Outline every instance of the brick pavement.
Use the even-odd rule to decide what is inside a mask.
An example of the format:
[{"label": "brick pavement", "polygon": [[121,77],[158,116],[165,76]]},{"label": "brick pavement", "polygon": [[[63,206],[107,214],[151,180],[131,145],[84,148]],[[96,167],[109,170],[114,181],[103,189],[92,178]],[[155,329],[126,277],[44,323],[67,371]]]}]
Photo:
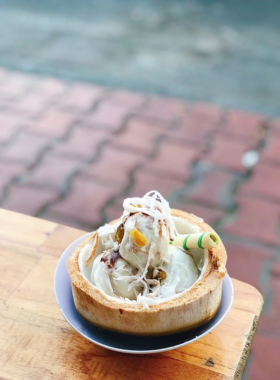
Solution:
[{"label": "brick pavement", "polygon": [[[80,83],[69,83],[51,78],[43,78],[10,72],[2,69],[0,82],[0,207],[52,220],[79,228],[90,230],[116,217],[121,213],[123,197],[142,194],[156,187],[168,199],[173,207],[183,209],[201,216],[221,234],[229,253],[228,270],[230,275],[253,285],[261,291],[266,300],[263,315],[244,377],[248,380],[264,379],[264,374],[271,374],[266,378],[273,378],[273,373],[279,372],[279,362],[275,355],[280,346],[279,304],[280,284],[280,241],[279,237],[280,203],[280,124],[279,119],[267,120],[262,116],[201,103],[191,104],[178,99],[149,96]],[[242,165],[243,154],[253,149],[261,159],[255,166],[248,168]],[[262,356],[265,347],[267,354]]]}]

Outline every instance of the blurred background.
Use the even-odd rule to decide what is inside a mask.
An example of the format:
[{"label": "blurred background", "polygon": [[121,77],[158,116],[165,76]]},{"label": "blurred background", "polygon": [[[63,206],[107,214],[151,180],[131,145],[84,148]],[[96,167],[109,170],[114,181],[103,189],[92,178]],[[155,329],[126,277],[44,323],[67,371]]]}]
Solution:
[{"label": "blurred background", "polygon": [[158,93],[170,96],[177,96],[193,100],[204,100],[227,106],[275,115],[279,112],[280,81],[279,74],[280,49],[279,34],[279,2],[275,0],[262,1],[256,0],[245,7],[242,0],[219,1],[215,0],[194,0],[186,1],[154,0],[108,1],[76,0],[62,1],[50,0],[46,2],[9,0],[1,2],[0,47],[2,65],[18,70],[47,75],[51,74],[67,80],[79,80],[105,85],[116,88],[123,87],[147,93]]},{"label": "blurred background", "polygon": [[276,358],[276,352],[280,352],[280,242],[279,237],[280,195],[280,4],[276,0],[245,2],[239,0],[231,1],[112,0],[102,1],[77,0],[40,2],[33,0],[18,1],[10,0],[0,4],[0,207],[89,231],[122,214],[122,199],[128,196],[142,196],[148,190],[157,189],[168,199],[172,207],[182,209],[202,217],[218,231],[226,245],[229,256],[228,271],[231,276],[251,284],[260,290],[265,300],[263,314],[243,378],[247,380],[275,379],[280,371],[280,363]]}]

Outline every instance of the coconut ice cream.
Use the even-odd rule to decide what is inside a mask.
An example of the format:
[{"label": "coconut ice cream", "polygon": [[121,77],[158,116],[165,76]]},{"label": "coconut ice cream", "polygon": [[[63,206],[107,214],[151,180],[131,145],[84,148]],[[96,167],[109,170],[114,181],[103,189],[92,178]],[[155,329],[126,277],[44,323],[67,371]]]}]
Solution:
[{"label": "coconut ice cream", "polygon": [[222,289],[222,280],[226,273],[225,265],[227,256],[223,245],[215,231],[200,218],[179,210],[171,210],[167,201],[156,191],[151,191],[142,197],[126,198],[123,203],[124,212],[119,219],[101,227],[87,238],[81,245],[77,247],[68,259],[68,269],[70,276],[75,306],[81,315],[96,325],[108,329],[131,334],[150,335],[167,334],[189,329],[204,323],[213,317],[217,311],[221,301]]},{"label": "coconut ice cream", "polygon": [[[189,289],[198,280],[201,270],[201,259],[195,263],[194,256],[202,256],[186,246],[185,241],[189,242],[194,249],[198,248],[197,241],[201,235],[199,232],[186,235],[179,234],[176,228],[174,220],[171,216],[171,212],[168,202],[156,191],[150,191],[142,198],[126,198],[123,204],[124,212],[120,221],[113,225],[103,226],[97,231],[103,250],[95,259],[92,268],[90,278],[91,283],[109,296],[122,299],[126,302],[132,301],[140,303],[147,308],[149,304],[161,302]],[[203,235],[203,243],[207,239]]]}]

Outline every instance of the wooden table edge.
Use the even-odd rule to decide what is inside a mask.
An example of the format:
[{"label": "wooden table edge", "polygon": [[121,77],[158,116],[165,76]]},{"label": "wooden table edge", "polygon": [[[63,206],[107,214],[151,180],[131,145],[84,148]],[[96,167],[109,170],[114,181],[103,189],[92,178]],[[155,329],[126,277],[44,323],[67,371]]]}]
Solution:
[{"label": "wooden table edge", "polygon": [[[248,358],[250,352],[253,339],[256,332],[261,315],[264,301],[262,294],[253,286],[249,284],[242,282],[249,288],[251,288],[252,292],[256,294],[257,295],[259,299],[258,308],[256,309],[253,321],[251,328],[247,337],[247,340],[244,347],[234,375],[234,380],[241,380],[244,371]],[[241,282],[241,281],[233,279],[235,283],[236,281]]]},{"label": "wooden table edge", "polygon": [[[234,372],[229,379],[240,380],[244,371],[254,336],[256,332],[262,309],[263,303],[263,298],[259,291],[253,286],[232,278],[234,289],[236,293],[245,291],[245,296],[248,296],[254,307],[247,307],[242,310],[242,304],[237,302],[236,306],[232,305],[235,309],[243,311],[248,314],[249,321],[253,324],[248,324],[245,334],[243,333],[244,338],[243,343],[243,351],[241,347],[239,353],[240,357],[235,362],[236,367]],[[37,242],[34,248],[37,248],[39,254],[45,253],[48,246],[49,237],[56,232],[62,233],[62,237],[67,229],[69,229],[75,232],[75,236],[81,236],[86,232],[56,223],[36,218],[36,226],[36,230],[41,231],[42,237],[41,241]],[[4,209],[0,209],[0,215],[3,220],[8,214],[9,216],[10,228],[16,229],[23,222],[23,214],[18,214]],[[70,239],[69,234],[66,234],[65,244],[67,244],[68,239]],[[35,219],[34,217],[24,216],[29,220]],[[47,228],[43,228],[46,224]],[[18,244],[22,244],[21,240]],[[33,230],[34,228],[32,223],[31,222]],[[45,246],[46,249],[41,249]],[[56,260],[59,260],[58,255]],[[49,256],[52,256],[51,252]]]}]

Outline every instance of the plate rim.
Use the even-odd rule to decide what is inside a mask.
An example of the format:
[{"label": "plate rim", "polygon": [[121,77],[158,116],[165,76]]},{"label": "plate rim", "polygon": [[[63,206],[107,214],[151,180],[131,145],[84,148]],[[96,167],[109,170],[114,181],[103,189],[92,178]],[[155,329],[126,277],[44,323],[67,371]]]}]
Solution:
[{"label": "plate rim", "polygon": [[[67,247],[61,255],[57,263],[54,276],[54,290],[56,301],[61,312],[65,319],[68,323],[78,334],[82,336],[89,341],[99,346],[107,349],[112,351],[129,354],[151,354],[163,352],[173,350],[184,346],[192,343],[200,339],[208,334],[216,328],[224,319],[227,315],[231,309],[233,303],[234,297],[234,289],[232,281],[227,272],[224,278],[223,283],[225,280],[229,282],[231,293],[231,298],[226,310],[217,322],[203,333],[198,335],[194,338],[189,340],[182,343],[177,344],[173,346],[149,350],[132,350],[115,347],[99,342],[90,337],[81,331],[75,326],[74,326],[65,313],[62,307],[59,302],[58,279],[58,272],[61,266],[63,270],[66,270],[68,277],[67,267],[62,265],[62,260],[66,257],[66,260],[81,241],[82,241],[92,233],[90,232],[81,236],[68,245]],[[131,334],[125,334],[132,337],[134,336]],[[71,282],[69,277],[70,286],[71,288]],[[72,295],[72,301],[73,299],[73,293]],[[77,314],[78,314],[77,310],[75,309]],[[72,294],[72,288],[71,291]]]}]

